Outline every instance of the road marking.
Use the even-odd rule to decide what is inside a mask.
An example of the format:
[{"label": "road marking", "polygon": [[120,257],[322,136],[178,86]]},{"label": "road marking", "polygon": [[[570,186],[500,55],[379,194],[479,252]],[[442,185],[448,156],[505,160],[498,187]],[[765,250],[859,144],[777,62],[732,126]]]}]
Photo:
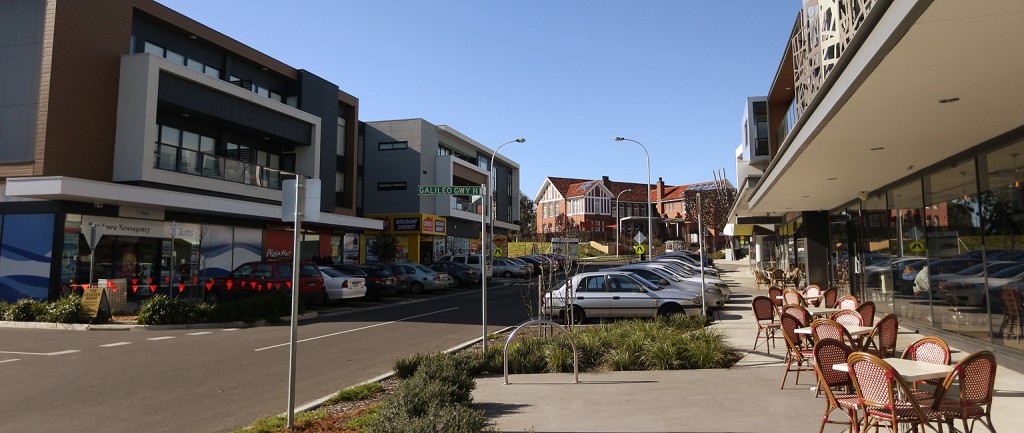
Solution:
[{"label": "road marking", "polygon": [[80,350],[67,350],[63,351],[46,353],[17,352],[0,351],[0,354],[11,354],[28,355],[51,356],[67,354],[73,353],[80,352]]},{"label": "road marking", "polygon": [[206,331],[204,332],[196,332],[187,334],[187,335],[192,336],[203,335],[207,334],[211,334],[213,332]]},{"label": "road marking", "polygon": [[118,342],[116,343],[112,343],[108,344],[100,345],[100,347],[114,347],[119,346],[133,344],[130,342]]},{"label": "road marking", "polygon": [[9,360],[4,360],[0,361],[0,363],[4,363],[18,361],[21,359],[7,359]]},{"label": "road marking", "polygon": [[153,341],[163,340],[176,338],[173,336],[162,336],[164,337],[159,337],[149,338],[146,340]]},{"label": "road marking", "polygon": [[[446,312],[458,309],[460,307],[455,307],[437,311],[408,317],[392,321],[379,323],[362,327],[330,334],[299,340],[296,342],[300,343],[314,340],[368,329],[391,324],[408,320],[425,316]],[[261,351],[274,348],[288,346],[291,344],[289,343],[280,344],[256,349],[253,351]]]},{"label": "road marking", "polygon": [[241,328],[226,328],[228,329],[224,329],[221,331],[227,332],[239,330]]}]

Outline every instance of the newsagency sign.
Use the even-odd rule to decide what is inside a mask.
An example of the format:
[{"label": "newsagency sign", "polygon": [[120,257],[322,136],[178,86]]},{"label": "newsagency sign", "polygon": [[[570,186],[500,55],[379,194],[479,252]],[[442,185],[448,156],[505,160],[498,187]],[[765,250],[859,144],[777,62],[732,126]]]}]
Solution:
[{"label": "newsagency sign", "polygon": [[435,185],[420,185],[417,190],[419,195],[467,195],[471,196],[476,195],[481,195],[481,186],[457,186]]}]

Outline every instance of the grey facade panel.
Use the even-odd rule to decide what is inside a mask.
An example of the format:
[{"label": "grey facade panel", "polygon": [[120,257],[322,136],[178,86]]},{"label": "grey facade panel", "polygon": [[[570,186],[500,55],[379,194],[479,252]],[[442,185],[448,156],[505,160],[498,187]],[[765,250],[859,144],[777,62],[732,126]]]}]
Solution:
[{"label": "grey facade panel", "polygon": [[30,161],[34,159],[36,118],[38,109],[41,71],[42,39],[45,15],[45,2],[41,0],[0,0],[0,161]]},{"label": "grey facade panel", "polygon": [[[422,131],[416,121],[392,122],[381,126],[367,124],[365,129],[364,154],[364,196],[363,210],[366,215],[402,213],[421,213],[416,187],[420,184],[421,151],[420,144]],[[406,182],[407,189],[402,191],[378,191],[378,184],[382,182]],[[379,143],[405,141],[409,144],[406,149],[394,150],[379,150]]]},{"label": "grey facade panel", "polygon": [[335,189],[337,165],[336,151],[337,141],[337,119],[339,115],[338,101],[336,97],[339,87],[305,70],[299,70],[299,79],[301,87],[300,98],[300,109],[321,118],[320,139],[320,155],[321,205],[321,211],[332,212],[336,209],[335,198]]}]

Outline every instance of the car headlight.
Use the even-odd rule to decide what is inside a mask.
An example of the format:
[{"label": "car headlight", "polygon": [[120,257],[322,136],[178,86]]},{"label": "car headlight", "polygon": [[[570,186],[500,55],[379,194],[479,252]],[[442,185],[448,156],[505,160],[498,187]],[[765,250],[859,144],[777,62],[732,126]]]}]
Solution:
[{"label": "car headlight", "polygon": [[703,301],[699,298],[692,298],[691,301],[691,303],[696,304],[701,304],[702,302]]},{"label": "car headlight", "polygon": [[716,287],[712,287],[710,288],[706,288],[705,291],[706,293],[715,294],[722,294],[722,290]]}]

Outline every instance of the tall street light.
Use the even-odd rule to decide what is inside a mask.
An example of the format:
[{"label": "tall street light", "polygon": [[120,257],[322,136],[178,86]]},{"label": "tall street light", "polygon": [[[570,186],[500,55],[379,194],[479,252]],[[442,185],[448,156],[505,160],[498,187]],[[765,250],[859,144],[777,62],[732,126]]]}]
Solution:
[{"label": "tall street light", "polygon": [[619,198],[623,193],[631,191],[631,189],[626,189],[617,194],[615,199],[615,203],[612,208],[615,209],[616,217],[617,217],[616,224],[616,258],[620,257],[619,256],[619,235],[621,220],[622,220],[620,211],[618,209],[617,205],[619,201]]},{"label": "tall street light", "polygon": [[633,142],[641,146],[644,151],[647,158],[647,174],[648,178],[646,196],[647,194],[648,231],[648,258],[653,257],[653,231],[651,203],[650,197],[651,191],[650,157],[646,147],[638,141],[632,139],[621,137],[615,137],[615,141],[628,141]]},{"label": "tall street light", "polygon": [[488,267],[493,268],[493,254],[490,247],[494,237],[494,214],[492,202],[492,196],[494,193],[494,159],[499,150],[505,145],[513,143],[524,143],[526,138],[519,138],[504,143],[498,146],[492,153],[488,170],[488,189],[485,193],[487,200],[483,212],[489,215],[489,239],[481,239],[481,252],[487,252],[491,259],[481,259],[482,289],[482,326],[483,330],[482,341],[482,349],[486,354],[487,346],[487,277]]}]

